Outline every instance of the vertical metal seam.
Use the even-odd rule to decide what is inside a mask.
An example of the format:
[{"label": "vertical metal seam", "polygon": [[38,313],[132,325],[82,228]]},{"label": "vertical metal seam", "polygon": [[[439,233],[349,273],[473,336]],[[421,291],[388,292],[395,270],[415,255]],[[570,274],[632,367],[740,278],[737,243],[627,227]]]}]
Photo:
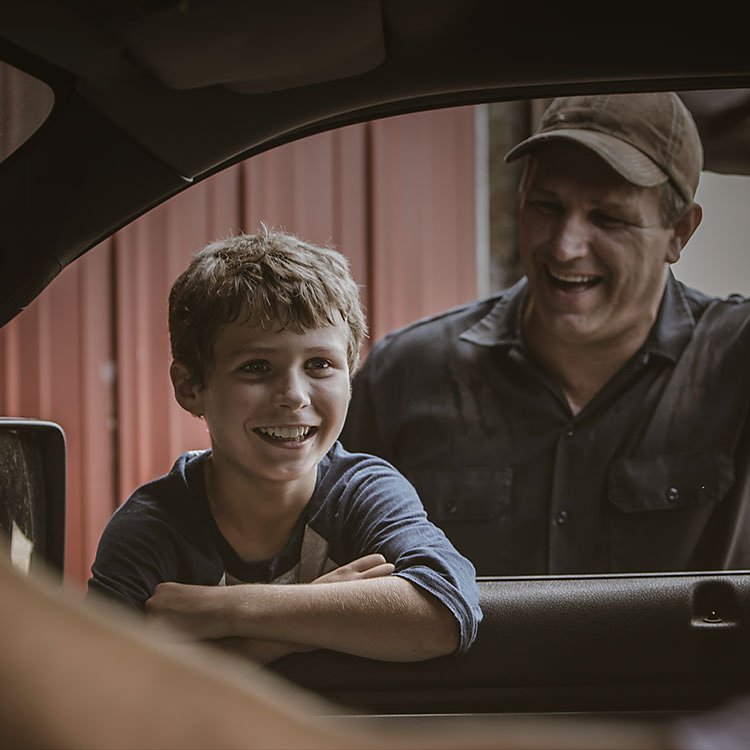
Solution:
[{"label": "vertical metal seam", "polygon": [[110,256],[109,282],[110,288],[110,314],[109,318],[110,332],[110,350],[109,355],[112,366],[112,376],[110,382],[111,395],[110,434],[110,448],[112,459],[112,480],[110,504],[113,513],[119,503],[119,497],[121,474],[121,465],[120,384],[119,337],[118,332],[120,308],[118,261],[119,249],[119,236],[116,232],[112,237],[109,250]]},{"label": "vertical metal seam", "polygon": [[366,318],[368,322],[370,347],[374,341],[377,333],[374,329],[376,298],[375,281],[375,225],[374,214],[375,210],[374,201],[375,192],[374,183],[375,176],[374,157],[374,136],[373,123],[369,120],[365,123],[364,174],[364,199],[365,205],[364,218],[365,226],[364,230],[365,246],[366,290]]}]

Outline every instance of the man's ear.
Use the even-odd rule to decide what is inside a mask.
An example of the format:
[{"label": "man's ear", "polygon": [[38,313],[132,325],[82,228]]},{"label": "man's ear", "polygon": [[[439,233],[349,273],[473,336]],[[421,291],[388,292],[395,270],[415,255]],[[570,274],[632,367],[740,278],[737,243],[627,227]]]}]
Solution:
[{"label": "man's ear", "polygon": [[195,416],[199,417],[203,415],[202,397],[203,389],[191,375],[187,368],[181,362],[173,361],[170,366],[169,372],[176,401],[181,407]]},{"label": "man's ear", "polygon": [[693,202],[688,207],[672,228],[673,234],[670,241],[666,259],[668,263],[674,263],[678,261],[682,250],[701,222],[703,213],[702,208],[699,204]]}]

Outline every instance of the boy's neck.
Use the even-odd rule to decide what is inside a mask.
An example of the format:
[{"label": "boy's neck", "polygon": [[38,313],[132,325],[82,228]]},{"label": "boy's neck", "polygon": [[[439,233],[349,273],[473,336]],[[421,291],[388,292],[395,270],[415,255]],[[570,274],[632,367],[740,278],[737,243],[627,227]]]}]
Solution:
[{"label": "boy's neck", "polygon": [[231,472],[217,470],[215,463],[210,458],[205,467],[205,486],[211,512],[222,534],[243,560],[261,560],[271,558],[282,551],[298,519],[314,492],[317,474],[290,482],[274,482],[248,478]]}]

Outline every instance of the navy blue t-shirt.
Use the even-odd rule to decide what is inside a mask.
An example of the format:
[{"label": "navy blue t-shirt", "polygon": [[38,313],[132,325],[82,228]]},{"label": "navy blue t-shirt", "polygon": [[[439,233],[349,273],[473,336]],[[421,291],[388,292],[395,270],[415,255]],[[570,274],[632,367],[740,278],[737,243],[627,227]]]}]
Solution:
[{"label": "navy blue t-shirt", "polygon": [[139,488],[113,515],[103,533],[88,584],[89,590],[142,610],[158,584],[164,581],[203,585],[223,585],[239,583],[305,583],[366,554],[380,553],[395,566],[395,574],[407,579],[442,602],[454,614],[460,629],[459,653],[465,651],[474,640],[481,616],[474,566],[455,549],[442,531],[429,521],[414,487],[386,461],[371,455],[348,453],[337,441],[320,463],[315,489],[283,551],[271,559],[247,562],[239,557],[221,533],[211,513],[204,483],[204,468],[211,451],[191,451],[180,456],[169,473]]}]

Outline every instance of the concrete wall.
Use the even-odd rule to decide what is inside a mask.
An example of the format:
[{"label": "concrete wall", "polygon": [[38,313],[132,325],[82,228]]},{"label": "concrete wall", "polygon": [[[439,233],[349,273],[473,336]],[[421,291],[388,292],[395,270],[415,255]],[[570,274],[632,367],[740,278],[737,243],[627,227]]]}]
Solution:
[{"label": "concrete wall", "polygon": [[735,292],[750,295],[750,176],[725,175],[708,172],[703,172],[696,199],[704,207],[703,221],[686,247],[680,260],[673,267],[674,273],[680,280],[707,293],[723,296]]}]

